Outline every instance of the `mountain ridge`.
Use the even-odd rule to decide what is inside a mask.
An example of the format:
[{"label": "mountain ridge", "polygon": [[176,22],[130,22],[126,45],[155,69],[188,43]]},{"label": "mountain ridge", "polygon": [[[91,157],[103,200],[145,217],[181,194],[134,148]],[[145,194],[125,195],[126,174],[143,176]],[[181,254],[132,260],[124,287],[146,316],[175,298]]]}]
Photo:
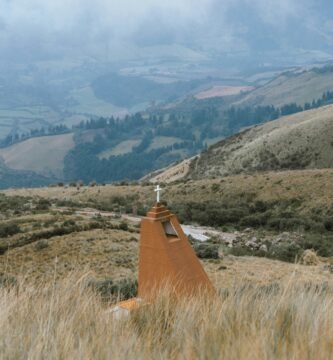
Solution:
[{"label": "mountain ridge", "polygon": [[[207,177],[235,175],[241,173],[250,173],[258,171],[293,169],[316,169],[333,167],[333,104],[320,108],[288,116],[259,125],[254,126],[215,144],[189,162],[184,166],[184,162],[178,164],[151,178],[152,182],[167,182],[185,178],[201,179]],[[171,174],[177,174],[177,169],[179,174],[176,178]]]}]

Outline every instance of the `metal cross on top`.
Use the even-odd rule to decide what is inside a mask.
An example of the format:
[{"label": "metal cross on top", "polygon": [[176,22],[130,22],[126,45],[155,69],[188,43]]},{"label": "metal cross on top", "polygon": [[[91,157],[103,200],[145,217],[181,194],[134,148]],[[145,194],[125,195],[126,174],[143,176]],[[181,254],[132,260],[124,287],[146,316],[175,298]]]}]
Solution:
[{"label": "metal cross on top", "polygon": [[155,190],[154,190],[157,194],[157,203],[161,202],[160,201],[160,194],[162,190],[162,189],[158,184]]}]

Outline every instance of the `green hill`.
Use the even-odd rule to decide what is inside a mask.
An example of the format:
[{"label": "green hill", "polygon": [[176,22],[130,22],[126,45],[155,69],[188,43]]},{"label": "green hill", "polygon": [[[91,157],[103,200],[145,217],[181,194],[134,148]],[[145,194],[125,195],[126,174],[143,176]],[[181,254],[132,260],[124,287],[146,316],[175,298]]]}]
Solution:
[{"label": "green hill", "polygon": [[284,117],[280,119],[268,122],[263,125],[253,127],[217,143],[190,161],[186,161],[168,169],[153,178],[153,181],[172,181],[183,177],[196,178],[204,178],[209,177],[269,170],[331,168],[333,167],[333,105],[324,107]]},{"label": "green hill", "polygon": [[[172,104],[155,106],[149,111],[127,116],[123,118],[105,117],[82,121],[72,129],[59,127],[58,131],[66,132],[57,135],[43,136],[46,132],[39,131],[31,138],[20,142],[19,136],[12,136],[1,144],[11,146],[0,149],[0,155],[8,168],[19,170],[33,171],[44,176],[54,177],[68,181],[76,180],[106,182],[129,180],[137,180],[149,173],[175,162],[194,156],[211,145],[226,138],[201,156],[197,165],[189,167],[194,176],[219,175],[264,169],[330,167],[330,157],[316,148],[326,143],[321,132],[331,133],[322,128],[324,121],[329,128],[330,110],[322,110],[321,107],[333,102],[333,91],[329,91],[333,78],[333,67],[328,66],[307,71],[296,71],[283,74],[269,83],[246,94],[209,98],[202,100],[189,96],[186,100]],[[239,136],[227,139],[243,129],[294,113],[300,113],[285,122],[292,124],[296,118],[302,120],[289,134],[287,125],[282,132],[270,132],[269,138],[263,140],[262,134],[250,130],[251,139],[240,135],[251,142],[251,146],[243,153],[230,145],[243,146],[239,141]],[[151,86],[150,82],[111,76],[95,83],[96,90],[102,98],[116,93],[120,101],[126,101],[125,97],[131,97],[133,91],[143,95],[148,93],[137,90],[141,85],[147,89]],[[199,81],[159,85],[155,95],[159,96],[159,90],[176,94],[189,92],[194,85],[198,85]],[[176,177],[182,177],[188,170],[186,165],[181,171],[176,170]],[[309,118],[317,119],[316,125],[301,122]],[[298,131],[306,133],[305,137],[298,137]],[[306,109],[313,109],[313,112],[301,113]],[[218,150],[223,144],[223,155]],[[266,97],[259,96],[261,91]],[[282,121],[273,124],[285,124]],[[217,160],[215,154],[219,154]]]}]

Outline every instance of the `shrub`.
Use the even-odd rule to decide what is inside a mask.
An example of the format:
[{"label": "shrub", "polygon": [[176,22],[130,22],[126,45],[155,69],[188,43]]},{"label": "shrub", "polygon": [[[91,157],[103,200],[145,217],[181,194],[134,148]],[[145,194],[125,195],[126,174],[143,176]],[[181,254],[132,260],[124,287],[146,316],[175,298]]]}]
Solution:
[{"label": "shrub", "polygon": [[198,243],[200,244],[195,244],[193,247],[197,256],[202,259],[217,259],[219,258],[218,251],[218,246],[216,245],[204,243]]},{"label": "shrub", "polygon": [[333,216],[329,217],[327,217],[324,221],[324,226],[327,231],[333,231]]},{"label": "shrub", "polygon": [[228,254],[230,254],[236,256],[249,256],[254,255],[253,251],[252,251],[247,247],[235,246],[237,247],[235,247],[228,249]]},{"label": "shrub", "polygon": [[35,209],[38,210],[48,210],[51,205],[51,202],[49,200],[45,199],[39,199],[36,205]]},{"label": "shrub", "polygon": [[291,262],[295,262],[295,260],[301,256],[303,251],[301,247],[298,244],[294,243],[282,243],[278,244],[275,244],[271,246],[267,254],[268,257],[273,259],[277,259],[282,261]]},{"label": "shrub", "polygon": [[47,239],[42,239],[38,241],[35,244],[35,250],[39,251],[44,249],[48,247],[49,247],[49,243]]},{"label": "shrub", "polygon": [[308,225],[305,219],[296,218],[294,217],[286,218],[282,217],[281,219],[280,217],[276,218],[268,219],[267,224],[269,228],[281,231],[292,230],[296,230],[300,228],[301,227],[307,227]]},{"label": "shrub", "polygon": [[213,185],[212,183],[211,189],[213,193],[215,193],[219,191],[220,189],[220,184],[214,183]]},{"label": "shrub", "polygon": [[102,280],[90,280],[88,285],[101,296],[104,301],[125,300],[132,298],[137,296],[138,284],[137,280],[133,279],[125,279],[114,281],[111,279],[106,279]]},{"label": "shrub", "polygon": [[21,232],[21,230],[19,226],[17,224],[13,223],[2,223],[4,224],[0,224],[0,238],[3,237],[8,237],[16,234],[20,232]]},{"label": "shrub", "polygon": [[15,277],[11,275],[7,274],[0,273],[0,287],[8,287],[16,285],[17,281]]},{"label": "shrub", "polygon": [[128,231],[128,224],[125,222],[121,222],[119,225],[119,229],[124,231]]},{"label": "shrub", "polygon": [[265,225],[267,222],[267,215],[263,214],[254,214],[246,216],[245,217],[241,219],[240,224],[241,226],[245,226],[256,227]]},{"label": "shrub", "polygon": [[63,223],[63,226],[66,227],[75,226],[76,224],[76,222],[72,219],[67,219],[69,220],[65,220]]},{"label": "shrub", "polygon": [[301,260],[301,262],[302,264],[311,266],[312,265],[317,265],[319,264],[319,260],[317,255],[315,251],[310,249],[307,250],[306,249],[302,255]]},{"label": "shrub", "polygon": [[313,234],[306,234],[305,238],[302,240],[301,245],[303,249],[313,249],[319,256],[328,257],[332,257],[333,255],[333,235],[315,234],[311,233]]}]

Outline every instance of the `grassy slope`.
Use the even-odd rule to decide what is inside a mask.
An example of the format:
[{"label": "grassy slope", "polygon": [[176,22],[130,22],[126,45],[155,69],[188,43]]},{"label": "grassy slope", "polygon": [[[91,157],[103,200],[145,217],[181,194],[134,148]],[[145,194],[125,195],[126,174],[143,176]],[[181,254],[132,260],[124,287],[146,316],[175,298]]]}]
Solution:
[{"label": "grassy slope", "polygon": [[64,158],[69,150],[73,148],[74,146],[73,134],[66,134],[62,135],[49,136],[33,138],[0,150],[0,155],[4,160],[6,165],[12,169],[33,171],[40,174],[48,175],[52,174],[57,177],[61,178],[63,174]]},{"label": "grassy slope", "polygon": [[[58,281],[65,278],[74,272],[88,273],[90,278],[118,280],[137,277],[138,255],[138,243],[139,235],[135,227],[130,226],[132,232],[110,228],[119,224],[119,220],[108,218],[97,220],[88,216],[52,211],[22,216],[17,216],[7,222],[19,224],[22,232],[1,240],[0,245],[2,246],[6,243],[13,247],[0,256],[0,274],[9,274],[20,280],[24,279],[26,283],[35,284],[52,281],[55,277]],[[231,288],[235,282],[245,281],[252,284],[268,285],[283,279],[287,280],[291,272],[298,270],[298,280],[318,282],[331,280],[330,274],[323,266],[309,267],[261,258],[249,257],[236,257],[228,256],[224,259],[202,260],[204,266],[215,286],[223,288]],[[99,228],[90,230],[75,231],[65,235],[55,235],[46,240],[37,240],[23,246],[18,246],[20,238],[25,238],[32,234],[51,229],[64,227],[63,223],[70,222],[79,226],[87,225],[92,222],[100,221]],[[229,270],[224,272],[219,269],[223,264]]]},{"label": "grassy slope", "polygon": [[[312,209],[331,209],[333,201],[333,169],[325,169],[321,170],[305,170],[257,173],[253,175],[238,175],[214,179],[193,180],[182,183],[168,184],[163,192],[163,197],[171,206],[173,203],[204,202],[216,200],[222,204],[230,198],[245,198],[249,195],[255,195],[254,199],[266,202],[301,200],[299,211],[305,214],[311,213]],[[107,185],[99,187],[85,187],[80,189],[55,187],[51,188],[6,190],[2,192],[8,195],[35,196],[52,199],[70,199],[76,202],[90,203],[91,205],[102,204],[111,206],[115,198],[132,196],[131,205],[136,203],[148,206],[153,203],[155,196],[152,186],[142,186],[138,185],[128,186],[117,186]],[[218,190],[214,190],[214,184],[218,184]]]},{"label": "grassy slope", "polygon": [[13,187],[22,187],[41,186],[49,184],[50,181],[52,181],[52,178],[47,178],[41,175],[39,175],[29,171],[23,171],[10,169],[3,164],[2,160],[0,160],[0,189],[8,188]]},{"label": "grassy slope", "polygon": [[[327,168],[333,167],[333,105],[289,116],[257,126],[217,143],[201,154],[199,158],[193,160],[190,167],[186,166],[180,177],[204,178],[211,176],[224,176],[230,174],[245,173],[265,170]],[[151,180],[153,181],[174,181],[173,173],[184,167],[182,163],[168,169]]]},{"label": "grassy slope", "polygon": [[98,156],[101,159],[105,158],[106,159],[107,159],[111,156],[117,156],[129,153],[132,151],[133,147],[138,145],[140,142],[140,140],[132,139],[131,140],[127,140],[123,141],[114,147],[110,149],[108,149],[100,153]]},{"label": "grassy slope", "polygon": [[117,321],[93,293],[86,288],[86,276],[80,274],[56,285],[51,284],[45,287],[29,288],[21,286],[19,292],[0,291],[0,336],[2,340],[0,347],[0,356],[5,359],[21,358],[27,355],[34,359],[43,358],[55,359],[59,358],[133,359],[198,359],[284,359],[288,358],[303,359],[330,359],[333,351],[333,316],[332,281],[316,285],[310,282],[302,286],[298,284],[298,276],[295,272],[290,274],[289,281],[283,281],[270,287],[250,286],[245,282],[237,283],[228,291],[222,289],[222,294],[213,298],[199,296],[192,299],[182,299],[177,302],[163,294],[156,300],[134,312],[129,316]]},{"label": "grassy slope", "polygon": [[[271,82],[247,95],[239,104],[268,104],[281,105],[295,101],[302,104],[306,101],[310,101],[321,96],[324,91],[332,88],[333,72],[329,71],[322,73],[313,70],[302,73],[293,73],[282,75],[275,79]],[[73,146],[67,140],[65,144],[57,144],[58,139],[56,135],[43,140],[40,140],[44,138],[35,139],[31,139],[21,144],[15,145],[7,149],[0,150],[0,156],[3,156],[7,165],[14,169],[21,169],[35,171],[39,173],[46,174],[52,173],[58,177],[62,177],[63,167],[63,159],[66,153]],[[110,104],[97,101],[93,95],[91,89],[86,88],[73,92],[72,96],[77,102],[73,109],[74,113],[91,114],[89,108],[95,107],[98,114],[103,115],[109,115],[115,111]],[[101,158],[128,152],[132,146],[131,139],[126,139],[120,148],[116,147],[100,154]],[[150,148],[155,148],[161,146],[169,145],[177,140],[170,138],[161,138],[157,137],[154,141]],[[299,139],[295,142],[292,138],[294,148],[299,141],[302,147],[307,146],[303,139]],[[327,162],[327,159],[314,159],[315,165],[317,165],[318,161]],[[321,109],[314,111],[319,117]],[[238,172],[240,166],[237,162],[236,166]],[[312,152],[311,146],[307,151]],[[299,114],[298,117],[303,117],[303,114]],[[48,117],[47,113],[40,114],[44,115]],[[230,168],[225,170],[230,173]],[[116,110],[121,112],[121,108]],[[312,143],[312,138],[308,141]],[[51,153],[48,151],[52,148]]]},{"label": "grassy slope", "polygon": [[[108,309],[109,304],[103,303],[98,295],[87,285],[99,279],[137,278],[138,234],[109,228],[116,220],[110,219],[96,220],[100,222],[100,229],[85,231],[75,231],[68,235],[59,236],[11,249],[0,258],[0,358],[19,358],[28,354],[33,358],[57,358],[61,356],[75,358],[79,352],[85,357],[122,359],[127,358],[195,358],[199,357],[213,359],[233,357],[239,359],[258,358],[286,358],[290,357],[328,359],[333,350],[332,328],[333,324],[333,277],[322,265],[305,266],[260,258],[228,256],[224,259],[204,260],[203,264],[218,293],[216,297],[209,298],[200,296],[190,299],[181,299],[176,303],[166,293],[121,321],[115,321]],[[68,212],[48,211],[36,212],[29,213],[15,218],[26,235],[70,222],[82,225],[93,220]],[[3,286],[4,273],[9,280],[14,275],[19,285],[10,290]],[[116,192],[117,188],[105,188],[86,189],[90,196],[103,193],[104,189]],[[117,194],[128,194],[134,189],[121,187]],[[12,237],[0,241],[14,242]],[[64,196],[68,189],[61,189]]]},{"label": "grassy slope", "polygon": [[76,114],[84,114],[88,116],[95,116],[108,117],[112,115],[116,117],[118,116],[120,117],[124,116],[128,113],[128,109],[124,108],[119,108],[108,102],[99,99],[95,96],[93,91],[90,86],[88,87],[73,90],[70,95],[72,96],[76,103],[70,107],[70,111]]},{"label": "grassy slope", "polygon": [[312,102],[312,100],[320,98],[325,91],[333,90],[333,72],[326,72],[321,74],[316,71],[311,70],[301,73],[294,73],[282,74],[267,84],[251,92],[234,105],[269,105],[282,106],[288,103],[295,102],[300,105],[304,105],[305,102]]},{"label": "grassy slope", "polygon": [[[59,201],[65,204],[69,201],[79,204],[83,202],[95,207],[102,205],[112,207],[121,199],[127,199],[127,205],[144,204],[149,208],[153,202],[154,194],[152,186],[103,186],[99,187],[69,188],[53,188],[10,190],[3,191],[6,195],[15,197],[1,199],[6,205],[16,210],[15,216],[11,210],[1,209],[0,231],[7,224],[17,224],[22,231],[0,239],[0,249],[6,250],[0,257],[0,273],[8,273],[20,279],[24,278],[31,283],[65,278],[73,271],[83,273],[91,270],[90,277],[119,279],[124,278],[132,278],[137,276],[138,247],[138,227],[129,219],[129,231],[125,229],[121,230],[119,226],[123,221],[109,213],[102,217],[95,216],[90,212],[75,213],[74,210],[60,209]],[[333,211],[333,170],[268,173],[253,176],[237,176],[224,179],[194,181],[171,185],[163,191],[163,197],[172,206],[177,203],[209,203],[214,200],[223,205],[231,199],[238,200],[254,194],[255,200],[264,202],[277,201],[282,203],[286,200],[299,202],[298,213],[309,214],[314,209],[329,210]],[[330,279],[329,273],[321,266],[310,268],[258,258],[235,258],[229,256],[225,259],[203,260],[204,265],[212,280],[216,286],[230,288],[236,282],[245,280],[254,284],[268,285],[283,279],[288,279],[290,272],[297,269],[299,279],[316,282]],[[58,206],[39,211],[35,206],[40,203],[40,198],[47,198]],[[228,271],[222,273],[219,269],[223,265],[227,266]],[[68,229],[69,231],[61,235],[60,229]],[[16,195],[27,196],[17,200]],[[46,240],[46,247],[38,245],[43,245]]]}]

